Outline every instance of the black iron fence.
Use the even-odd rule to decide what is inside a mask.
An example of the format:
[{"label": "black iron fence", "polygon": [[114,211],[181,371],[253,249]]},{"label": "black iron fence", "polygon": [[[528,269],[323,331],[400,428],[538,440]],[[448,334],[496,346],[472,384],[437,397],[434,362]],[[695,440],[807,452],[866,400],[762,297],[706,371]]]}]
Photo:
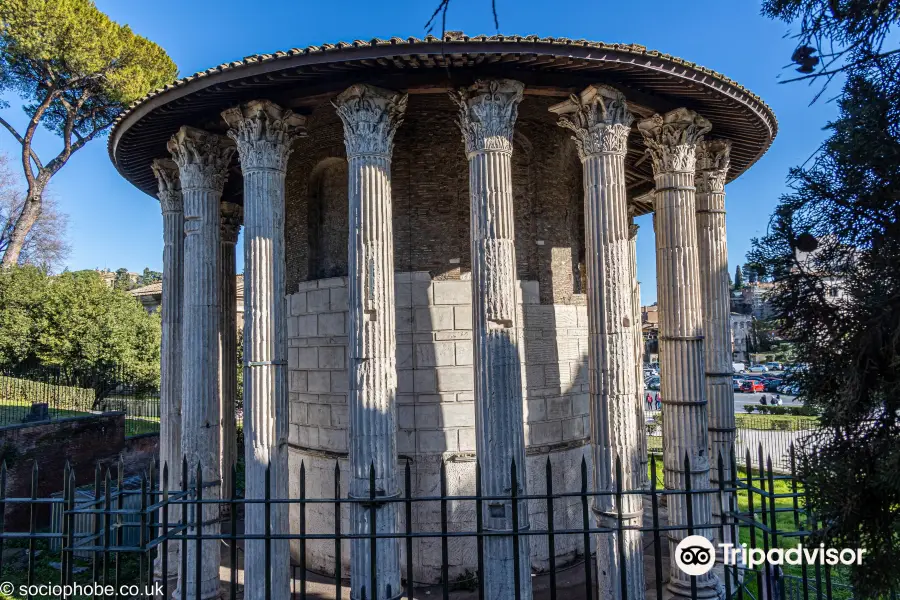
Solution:
[{"label": "black iron fence", "polygon": [[131,436],[159,431],[159,395],[157,387],[146,383],[119,367],[79,371],[58,367],[39,366],[35,367],[0,367],[0,426],[43,421],[115,411],[126,412],[126,435]]},{"label": "black iron fence", "polygon": [[[173,591],[170,574],[200,569],[202,541],[219,540],[224,546],[221,582],[226,599],[240,598],[244,545],[247,540],[262,540],[268,575],[274,540],[293,540],[299,544],[298,560],[292,567],[292,599],[341,598],[347,586],[341,560],[343,546],[364,539],[372,571],[365,583],[376,580],[378,540],[397,539],[402,547],[406,576],[398,593],[407,598],[466,596],[484,598],[484,542],[491,536],[513,537],[515,550],[521,537],[546,539],[549,550],[547,567],[535,575],[534,598],[597,598],[597,574],[591,549],[602,538],[639,530],[643,541],[647,590],[640,597],[663,599],[670,565],[668,535],[710,532],[751,549],[789,548],[810,542],[821,524],[808,509],[804,488],[793,472],[780,475],[759,447],[755,457],[745,452],[742,468],[734,456],[726,462],[720,457],[716,468],[733,473],[714,488],[667,489],[661,461],[651,456],[648,488],[592,491],[587,463],[566,477],[580,479],[580,490],[565,493],[553,492],[554,470],[548,458],[540,491],[518,496],[515,464],[511,470],[511,494],[504,496],[484,496],[477,466],[473,495],[447,496],[446,464],[440,464],[440,495],[413,497],[410,462],[403,467],[404,491],[397,497],[377,496],[372,466],[369,498],[351,498],[341,494],[341,470],[336,462],[332,497],[314,497],[307,486],[305,465],[300,466],[297,497],[249,499],[239,496],[236,471],[233,488],[220,499],[210,498],[200,468],[181,467],[195,483],[173,491],[153,484],[159,478],[150,472],[129,479],[96,471],[92,488],[77,489],[75,473],[67,467],[60,495],[47,498],[37,497],[38,468],[34,467],[31,498],[8,498],[6,468],[0,469],[0,580],[13,586],[9,597],[62,597],[60,591],[100,584],[119,591],[128,586],[130,597],[168,596]],[[847,582],[848,567],[816,563],[779,567],[742,561],[717,567],[725,599],[851,600],[854,594]],[[377,527],[360,534],[342,530],[341,510],[348,505],[361,504],[371,524],[377,520],[376,506],[392,502],[403,517],[400,532],[376,533]],[[252,504],[263,505],[267,515],[275,505],[290,504],[300,513],[288,532],[244,532],[241,526],[245,509]],[[440,541],[441,573],[440,582],[423,594],[413,583],[416,557],[413,542],[428,539]],[[475,569],[468,592],[458,592],[449,575],[449,543],[458,538],[470,538],[476,543]],[[326,577],[306,570],[307,544],[314,542],[334,544],[334,571]],[[509,502],[512,509],[512,530],[499,532],[485,528],[484,503]],[[414,528],[413,513],[423,502],[440,505],[440,530],[424,531]],[[32,517],[27,530],[10,531],[2,519],[5,510],[16,503],[30,506]],[[641,495],[645,509],[642,526],[626,526],[621,510],[625,496]],[[475,517],[473,527],[449,527],[448,504],[473,504]],[[614,526],[600,527],[591,515],[593,501],[610,499],[618,517]],[[554,548],[561,538],[578,539],[580,564],[559,564]],[[580,525],[557,527],[553,512],[573,498],[580,507]],[[546,510],[546,525],[521,528],[520,502]],[[333,513],[333,527],[326,531],[309,529],[308,514],[316,507]],[[198,531],[196,520],[210,504],[218,506],[225,517],[214,525],[206,521]],[[699,498],[708,498],[717,509],[712,520],[696,518]],[[668,509],[678,502],[685,504],[684,521],[678,521]],[[49,505],[54,517],[49,525],[42,525],[36,516]],[[178,565],[168,562],[172,545],[181,550]],[[18,565],[10,565],[11,548],[23,551]],[[511,582],[516,600],[523,598],[518,578]],[[102,597],[95,587],[81,597]],[[197,546],[188,564],[187,545]],[[618,596],[628,598],[628,586],[622,586]],[[622,466],[617,462],[615,469],[621,482]],[[271,580],[264,597],[271,598]],[[623,548],[619,543],[619,560],[624,559]],[[685,472],[692,468],[686,457]],[[189,589],[182,597],[194,597]]]},{"label": "black iron fence", "polygon": [[[819,430],[818,418],[789,415],[770,416],[751,414],[736,414],[735,451],[740,466],[747,466],[744,460],[748,450],[755,456],[757,448],[762,447],[765,455],[771,459],[775,470],[782,473],[790,472],[790,455],[791,447],[810,443],[814,438],[813,434]],[[645,425],[649,451],[659,453],[663,452],[662,424],[665,414],[664,410],[645,410],[646,420]]]}]

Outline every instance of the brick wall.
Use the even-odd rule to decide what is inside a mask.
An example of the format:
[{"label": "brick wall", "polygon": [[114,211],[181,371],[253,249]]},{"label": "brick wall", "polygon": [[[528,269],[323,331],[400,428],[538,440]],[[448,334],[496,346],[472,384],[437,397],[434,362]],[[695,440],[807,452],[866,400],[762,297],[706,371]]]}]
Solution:
[{"label": "brick wall", "polygon": [[[6,497],[30,497],[33,466],[38,465],[38,479],[37,496],[44,498],[63,490],[63,473],[67,461],[74,471],[77,486],[93,484],[95,475],[95,468],[99,465],[103,471],[109,468],[113,479],[118,477],[118,466],[121,460],[126,476],[144,472],[158,457],[158,434],[154,434],[125,438],[125,412],[114,412],[100,415],[81,416],[30,424],[18,424],[0,428],[0,461],[4,461],[8,467]],[[28,504],[6,504],[6,526],[8,530],[28,528]],[[49,508],[43,506],[38,513],[38,526],[49,524]]]},{"label": "brick wall", "polygon": [[[458,279],[470,270],[468,170],[454,105],[445,94],[410,95],[405,121],[397,132],[391,168],[395,262],[397,271],[427,271],[436,279]],[[518,277],[539,282],[542,304],[579,302],[578,260],[583,253],[583,202],[581,166],[567,131],[556,125],[555,117],[546,109],[559,99],[527,95],[520,106],[514,141],[513,182]],[[325,101],[308,116],[308,136],[296,142],[288,170],[286,213],[287,293],[293,293],[301,281],[346,274],[346,223],[347,209],[345,153],[341,125],[331,105]]]},{"label": "brick wall", "polygon": [[[440,460],[448,461],[448,493],[458,495],[474,494],[475,420],[470,281],[433,279],[427,272],[396,273],[398,393],[397,397],[398,453],[411,461],[414,496],[437,495]],[[544,467],[548,456],[556,470],[555,491],[576,491],[581,487],[577,477],[589,435],[586,365],[587,347],[586,310],[583,305],[541,305],[539,283],[525,280],[519,286],[521,350],[529,485],[537,492],[543,488]],[[291,418],[290,434],[292,473],[298,473],[301,459],[306,467],[309,496],[328,497],[334,493],[334,468],[337,461],[346,485],[348,420],[347,327],[347,291],[345,277],[303,282],[289,298],[288,359]],[[436,581],[440,574],[440,548],[437,540],[416,541],[416,581]],[[451,543],[451,571],[460,574],[473,569],[474,541],[458,540]],[[307,561],[315,570],[333,571],[333,545],[309,543]],[[580,524],[580,503],[576,500],[557,501],[558,527]],[[438,506],[417,508],[414,526],[419,531],[440,531]],[[310,529],[325,531],[334,526],[332,509],[309,507],[308,522]],[[454,503],[450,517],[456,529],[474,528],[474,507]],[[579,540],[558,540],[557,553],[562,562],[574,556]],[[535,566],[547,565],[546,541],[533,539]],[[545,503],[533,503],[530,513],[535,520],[546,519]],[[299,494],[297,478],[292,479],[292,493]],[[344,514],[344,531],[349,525],[349,514]]]}]

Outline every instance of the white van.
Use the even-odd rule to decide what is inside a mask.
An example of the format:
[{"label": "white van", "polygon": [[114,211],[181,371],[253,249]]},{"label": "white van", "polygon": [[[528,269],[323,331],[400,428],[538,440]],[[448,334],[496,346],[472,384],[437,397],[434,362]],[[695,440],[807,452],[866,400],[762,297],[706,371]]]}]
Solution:
[{"label": "white van", "polygon": [[746,370],[745,364],[741,362],[733,362],[733,371],[736,373],[744,373]]}]

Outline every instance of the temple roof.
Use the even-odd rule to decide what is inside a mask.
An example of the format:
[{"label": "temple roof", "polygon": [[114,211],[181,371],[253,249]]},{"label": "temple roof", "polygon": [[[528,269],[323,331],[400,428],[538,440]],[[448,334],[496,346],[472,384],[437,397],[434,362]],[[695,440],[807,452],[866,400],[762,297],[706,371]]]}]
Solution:
[{"label": "temple roof", "polygon": [[[264,97],[303,113],[307,100],[320,102],[357,82],[373,83],[399,90],[418,90],[435,93],[468,84],[478,77],[510,77],[526,83],[526,93],[567,97],[592,83],[604,83],[620,89],[628,99],[630,109],[640,118],[683,106],[695,110],[714,124],[710,136],[732,139],[730,180],[736,178],[764,154],[777,133],[777,121],[771,109],[757,96],[730,78],[694,63],[641,46],[533,36],[468,36],[451,31],[441,39],[436,37],[359,40],[249,56],[178,79],[131,104],[114,123],[109,140],[109,154],[120,174],[148,194],[155,195],[156,183],[149,163],[155,158],[167,156],[166,142],[182,124],[224,131],[219,112],[244,101]],[[649,182],[650,161],[642,159],[645,150],[639,135],[632,135],[628,162],[636,178]],[[635,199],[649,190],[649,183],[629,191]]]}]

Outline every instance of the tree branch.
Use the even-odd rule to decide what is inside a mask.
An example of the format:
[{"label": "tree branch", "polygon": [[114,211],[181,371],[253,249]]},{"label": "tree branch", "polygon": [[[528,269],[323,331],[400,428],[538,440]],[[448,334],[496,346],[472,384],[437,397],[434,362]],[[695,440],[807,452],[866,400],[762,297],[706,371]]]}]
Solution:
[{"label": "tree branch", "polygon": [[[25,145],[25,141],[19,133],[4,119],[0,116],[0,122],[15,138],[23,147]],[[43,166],[36,153],[31,149],[31,158],[35,163],[36,166],[39,170],[43,168]]]}]

